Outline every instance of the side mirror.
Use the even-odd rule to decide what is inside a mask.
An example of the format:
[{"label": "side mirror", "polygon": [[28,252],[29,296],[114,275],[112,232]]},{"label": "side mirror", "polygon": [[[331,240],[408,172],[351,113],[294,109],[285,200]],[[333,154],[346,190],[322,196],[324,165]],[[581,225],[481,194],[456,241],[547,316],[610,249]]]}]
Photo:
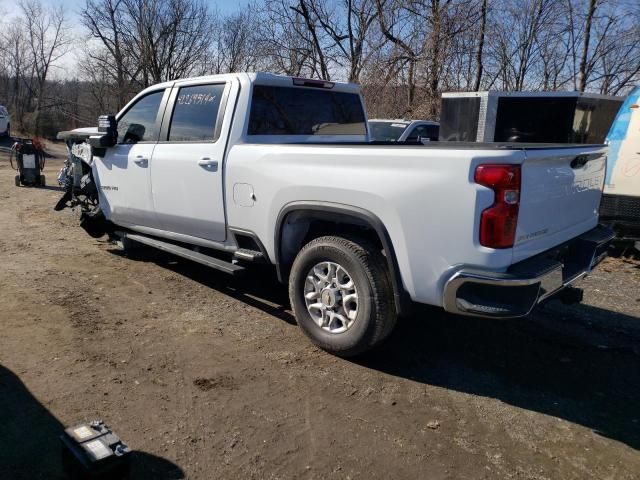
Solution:
[{"label": "side mirror", "polygon": [[100,135],[90,137],[89,140],[90,145],[94,148],[98,148],[102,149],[114,146],[117,142],[118,135],[117,128],[117,122],[115,116],[111,115],[104,115],[98,118],[98,131]]}]

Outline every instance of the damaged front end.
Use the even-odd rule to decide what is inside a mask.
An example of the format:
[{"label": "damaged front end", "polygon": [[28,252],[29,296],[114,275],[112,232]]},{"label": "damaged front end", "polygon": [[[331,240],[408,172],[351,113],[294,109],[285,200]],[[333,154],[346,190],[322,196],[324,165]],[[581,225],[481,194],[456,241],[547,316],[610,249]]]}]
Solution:
[{"label": "damaged front end", "polygon": [[87,128],[58,133],[57,138],[65,141],[67,148],[67,157],[63,166],[58,175],[58,182],[65,192],[53,209],[58,211],[68,208],[80,210],[80,225],[93,237],[99,237],[112,232],[112,225],[105,217],[100,207],[98,189],[92,170],[94,150],[90,143],[90,138],[98,133],[96,129]]}]

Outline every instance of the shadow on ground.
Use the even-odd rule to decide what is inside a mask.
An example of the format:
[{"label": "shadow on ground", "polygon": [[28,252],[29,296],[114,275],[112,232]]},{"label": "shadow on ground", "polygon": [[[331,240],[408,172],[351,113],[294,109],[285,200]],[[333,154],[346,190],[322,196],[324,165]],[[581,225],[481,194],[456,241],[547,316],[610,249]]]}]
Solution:
[{"label": "shadow on ground", "polygon": [[380,350],[357,360],[363,366],[422,383],[493,398],[518,407],[557,417],[590,428],[599,434],[624,443],[635,449],[640,449],[640,354],[637,348],[639,338],[621,340],[612,332],[593,331],[583,319],[599,316],[636,329],[640,319],[585,305],[573,306],[571,315],[561,314],[566,306],[550,304],[525,320],[496,321],[448,315],[435,309],[422,308],[412,317],[401,323],[390,339]]},{"label": "shadow on ground", "polygon": [[[18,377],[0,364],[0,478],[4,479],[21,480],[45,479],[50,480],[67,478],[62,469],[60,444],[58,438],[65,428],[29,391]],[[131,470],[130,479],[178,479],[185,478],[182,470],[170,461],[146,453],[134,451],[131,458]],[[116,431],[118,426],[113,426]]]},{"label": "shadow on ground", "polygon": [[147,248],[136,249],[125,254],[123,250],[116,248],[111,248],[110,253],[136,261],[151,261],[178,274],[189,278],[208,287],[212,288],[286,322],[291,325],[296,325],[296,321],[290,310],[287,289],[279,283],[273,269],[267,266],[253,266],[247,274],[239,278],[235,278],[207,267],[160,251]]},{"label": "shadow on ground", "polygon": [[[417,382],[497,399],[518,407],[557,417],[590,428],[599,434],[624,443],[635,449],[640,448],[640,319],[630,316],[582,304],[569,307],[552,300],[528,319],[501,321],[449,315],[437,308],[417,307],[412,315],[401,320],[389,340],[377,350],[351,361],[368,368]],[[139,260],[153,261],[173,271],[293,324],[295,320],[290,312],[286,287],[279,284],[271,272],[252,272],[244,278],[235,279],[206,267],[161,253],[142,254]]]}]

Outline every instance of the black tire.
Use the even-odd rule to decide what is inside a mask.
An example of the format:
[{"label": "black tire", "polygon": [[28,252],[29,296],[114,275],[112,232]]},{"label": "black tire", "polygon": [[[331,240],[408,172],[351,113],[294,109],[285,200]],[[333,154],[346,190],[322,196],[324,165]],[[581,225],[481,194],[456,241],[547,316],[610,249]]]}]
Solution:
[{"label": "black tire", "polygon": [[46,180],[45,175],[40,175],[40,186],[46,186]]},{"label": "black tire", "polygon": [[15,181],[15,186],[19,187],[20,185],[20,176],[18,175],[16,175],[14,179]]},{"label": "black tire", "polygon": [[[392,285],[385,258],[376,246],[364,240],[329,236],[315,239],[303,247],[293,263],[289,280],[289,294],[292,307],[299,326],[315,345],[333,354],[344,357],[355,356],[373,348],[388,336],[397,322],[397,318]],[[349,274],[354,282],[358,292],[358,304],[355,319],[350,327],[342,333],[333,333],[322,328],[316,323],[307,309],[304,293],[305,284],[308,274],[315,265],[327,261],[341,265]]]},{"label": "black tire", "polygon": [[80,220],[80,227],[84,229],[92,238],[100,238],[112,231],[112,226],[111,222],[107,221],[99,205],[96,205],[93,209],[82,212]]}]

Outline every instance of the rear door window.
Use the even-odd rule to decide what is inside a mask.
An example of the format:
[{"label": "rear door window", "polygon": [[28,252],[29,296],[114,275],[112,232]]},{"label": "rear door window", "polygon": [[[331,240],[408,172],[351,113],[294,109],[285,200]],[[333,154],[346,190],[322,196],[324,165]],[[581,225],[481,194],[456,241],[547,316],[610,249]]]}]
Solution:
[{"label": "rear door window", "polygon": [[180,88],[176,97],[169,132],[168,141],[173,142],[212,142],[217,139],[216,130],[221,99],[225,88],[225,84],[210,84],[206,85],[189,86]]},{"label": "rear door window", "polygon": [[366,135],[365,115],[359,95],[351,93],[326,90],[256,85],[253,89],[252,101],[248,131],[248,135]]}]

